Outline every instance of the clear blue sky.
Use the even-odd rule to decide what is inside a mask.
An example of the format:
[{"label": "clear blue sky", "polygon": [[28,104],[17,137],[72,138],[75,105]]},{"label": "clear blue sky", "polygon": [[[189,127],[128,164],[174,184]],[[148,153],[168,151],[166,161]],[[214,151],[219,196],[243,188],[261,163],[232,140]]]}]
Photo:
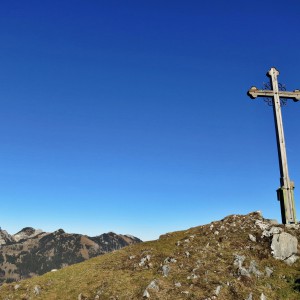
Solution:
[{"label": "clear blue sky", "polygon": [[[280,72],[279,82],[285,83],[289,91],[300,87],[300,48],[299,1],[95,1],[29,1],[1,1],[0,10],[0,226],[13,234],[27,225],[50,232],[62,227],[65,231],[94,235],[109,231],[133,234],[145,240],[156,239],[161,234],[207,223],[233,213],[242,214],[261,209],[265,217],[280,219],[280,210],[275,191],[279,186],[279,172],[272,109],[262,99],[252,100],[245,94],[253,84],[260,88],[268,79],[265,74],[274,65]],[[290,102],[283,112],[290,176],[296,183],[295,197],[300,219],[300,162],[299,155],[300,103]]]}]

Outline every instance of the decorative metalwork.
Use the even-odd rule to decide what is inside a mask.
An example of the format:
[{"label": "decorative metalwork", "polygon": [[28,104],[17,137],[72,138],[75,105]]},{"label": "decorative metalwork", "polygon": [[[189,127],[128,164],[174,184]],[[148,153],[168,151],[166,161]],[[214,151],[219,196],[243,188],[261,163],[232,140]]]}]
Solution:
[{"label": "decorative metalwork", "polygon": [[[274,105],[273,101],[273,97],[265,97],[264,100],[269,106],[273,106]],[[270,82],[266,82],[268,83],[263,83],[263,90],[272,90],[272,87]],[[281,91],[286,91],[286,86],[284,84],[278,83],[278,89]],[[287,98],[280,98],[281,107],[282,106],[286,106],[287,104]]]}]

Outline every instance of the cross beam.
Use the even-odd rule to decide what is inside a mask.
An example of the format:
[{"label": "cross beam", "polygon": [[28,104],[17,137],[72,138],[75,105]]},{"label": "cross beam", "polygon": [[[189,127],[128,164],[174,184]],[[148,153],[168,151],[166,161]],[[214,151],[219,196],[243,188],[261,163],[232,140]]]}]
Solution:
[{"label": "cross beam", "polygon": [[270,78],[272,90],[260,90],[253,86],[249,90],[247,94],[253,99],[260,97],[268,97],[272,98],[274,118],[275,122],[276,136],[278,152],[280,172],[280,179],[281,187],[277,191],[277,197],[280,202],[281,209],[282,223],[285,224],[292,224],[297,223],[296,217],[296,213],[294,201],[294,183],[290,180],[288,172],[288,168],[286,151],[282,119],[280,98],[291,98],[296,102],[300,100],[300,90],[294,90],[293,92],[279,91],[277,77],[279,75],[279,71],[272,67],[267,74]]}]

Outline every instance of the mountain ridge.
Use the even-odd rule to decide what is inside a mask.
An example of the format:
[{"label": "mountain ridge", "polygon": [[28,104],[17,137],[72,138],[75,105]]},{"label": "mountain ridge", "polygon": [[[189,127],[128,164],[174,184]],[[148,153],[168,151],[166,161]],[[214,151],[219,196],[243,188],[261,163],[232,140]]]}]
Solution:
[{"label": "mountain ridge", "polygon": [[254,212],[247,215],[230,215],[218,221],[214,221],[208,224],[180,231],[172,232],[161,235],[158,240],[133,244],[116,251],[111,252],[62,269],[16,283],[0,286],[0,299],[37,299],[120,300],[142,300],[152,299],[172,300],[176,299],[203,300],[298,300],[300,296],[300,263],[299,254],[300,224],[282,225],[272,220],[264,219],[260,212]]},{"label": "mountain ridge", "polygon": [[39,299],[118,300],[158,299],[167,300],[181,299],[196,300],[298,300],[300,296],[300,263],[299,256],[300,224],[283,225],[268,219],[264,219],[260,212],[254,212],[247,215],[230,215],[218,221],[184,230],[163,234],[158,240],[133,244],[116,251],[108,253],[62,269],[16,283],[0,286],[0,299],[6,300],[15,299]]},{"label": "mountain ridge", "polygon": [[87,259],[113,251],[117,250],[128,245],[142,241],[136,237],[118,234],[111,232],[102,234],[98,236],[92,237],[85,235],[70,233],[66,233],[63,229],[59,229],[53,232],[45,232],[40,229],[35,229],[31,227],[26,227],[15,234],[11,235],[4,230],[0,230],[0,283],[16,281],[37,275],[41,275],[54,269],[59,269],[75,263],[78,263]]}]

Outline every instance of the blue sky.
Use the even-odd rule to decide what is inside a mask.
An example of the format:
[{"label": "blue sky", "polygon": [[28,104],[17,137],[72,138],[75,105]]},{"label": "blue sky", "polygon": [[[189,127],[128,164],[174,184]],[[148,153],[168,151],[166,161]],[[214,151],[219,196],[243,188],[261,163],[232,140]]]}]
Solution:
[{"label": "blue sky", "polygon": [[[299,1],[239,1],[28,1],[2,1],[0,8],[0,221],[0,226],[12,234],[27,226],[52,231],[62,227],[65,231],[94,235],[110,231],[133,234],[144,240],[155,239],[161,234],[207,223],[233,213],[240,214],[261,210],[265,217],[280,219],[280,210],[275,191],[279,186],[279,171],[272,109],[262,99],[252,100],[245,94],[253,84],[260,88],[267,81],[266,72],[274,65],[280,72],[279,81],[286,84],[288,90],[300,89],[299,60],[300,37],[299,32]],[[290,176],[295,182],[296,207],[300,210],[300,168],[299,151],[300,103],[289,102],[283,112]]]}]

